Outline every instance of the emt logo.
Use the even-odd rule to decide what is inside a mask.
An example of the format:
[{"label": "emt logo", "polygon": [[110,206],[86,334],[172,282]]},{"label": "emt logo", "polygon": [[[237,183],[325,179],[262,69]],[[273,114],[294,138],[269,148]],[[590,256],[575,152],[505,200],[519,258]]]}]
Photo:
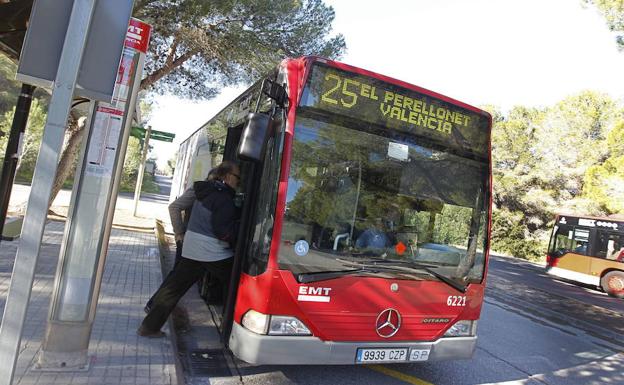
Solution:
[{"label": "emt logo", "polygon": [[300,286],[299,289],[298,301],[319,302],[330,302],[330,298],[329,294],[332,289],[330,288],[314,287],[304,286]]}]

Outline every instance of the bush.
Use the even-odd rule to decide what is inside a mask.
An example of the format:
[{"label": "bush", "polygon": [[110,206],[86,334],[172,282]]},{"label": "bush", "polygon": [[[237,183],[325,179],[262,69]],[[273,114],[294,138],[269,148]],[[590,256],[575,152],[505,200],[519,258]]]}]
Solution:
[{"label": "bush", "polygon": [[547,249],[547,241],[543,239],[545,234],[539,234],[530,232],[524,221],[524,214],[521,212],[511,212],[503,209],[493,211],[492,226],[492,234],[491,249],[517,257],[528,260],[541,260]]},{"label": "bush", "polygon": [[[123,173],[119,190],[121,192],[134,192],[136,187],[137,172],[129,175]],[[144,172],[143,178],[143,182],[141,186],[141,192],[146,193],[158,193],[160,191],[153,175]]]}]

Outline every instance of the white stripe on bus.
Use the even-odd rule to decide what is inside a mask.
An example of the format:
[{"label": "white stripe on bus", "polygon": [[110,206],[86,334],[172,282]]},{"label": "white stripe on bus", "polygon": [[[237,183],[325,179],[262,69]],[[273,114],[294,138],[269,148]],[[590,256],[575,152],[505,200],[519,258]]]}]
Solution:
[{"label": "white stripe on bus", "polygon": [[589,285],[600,286],[600,277],[594,276],[556,267],[552,267],[548,270],[548,274],[552,275],[566,279],[579,282],[584,283]]},{"label": "white stripe on bus", "polygon": [[298,298],[299,301],[321,302],[330,302],[330,297],[328,296],[324,296],[306,295],[299,295]]}]

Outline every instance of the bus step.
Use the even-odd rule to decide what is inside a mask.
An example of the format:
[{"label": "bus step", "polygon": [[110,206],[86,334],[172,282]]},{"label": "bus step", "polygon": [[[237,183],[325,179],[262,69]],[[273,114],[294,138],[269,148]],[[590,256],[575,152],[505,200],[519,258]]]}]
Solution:
[{"label": "bus step", "polygon": [[196,377],[226,377],[233,376],[228,366],[224,352],[222,349],[204,349],[202,350],[191,350],[186,353],[186,366],[191,376]]}]

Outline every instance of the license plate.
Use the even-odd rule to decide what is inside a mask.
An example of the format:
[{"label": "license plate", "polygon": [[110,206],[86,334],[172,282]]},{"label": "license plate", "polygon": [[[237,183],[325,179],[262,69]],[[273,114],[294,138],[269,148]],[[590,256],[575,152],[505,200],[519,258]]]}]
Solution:
[{"label": "license plate", "polygon": [[393,349],[387,348],[377,348],[375,349],[358,349],[356,356],[356,363],[394,362],[403,362],[407,361],[408,357],[408,348],[397,348]]},{"label": "license plate", "polygon": [[430,348],[426,349],[412,349],[410,350],[409,361],[427,361],[429,357],[430,352]]}]

